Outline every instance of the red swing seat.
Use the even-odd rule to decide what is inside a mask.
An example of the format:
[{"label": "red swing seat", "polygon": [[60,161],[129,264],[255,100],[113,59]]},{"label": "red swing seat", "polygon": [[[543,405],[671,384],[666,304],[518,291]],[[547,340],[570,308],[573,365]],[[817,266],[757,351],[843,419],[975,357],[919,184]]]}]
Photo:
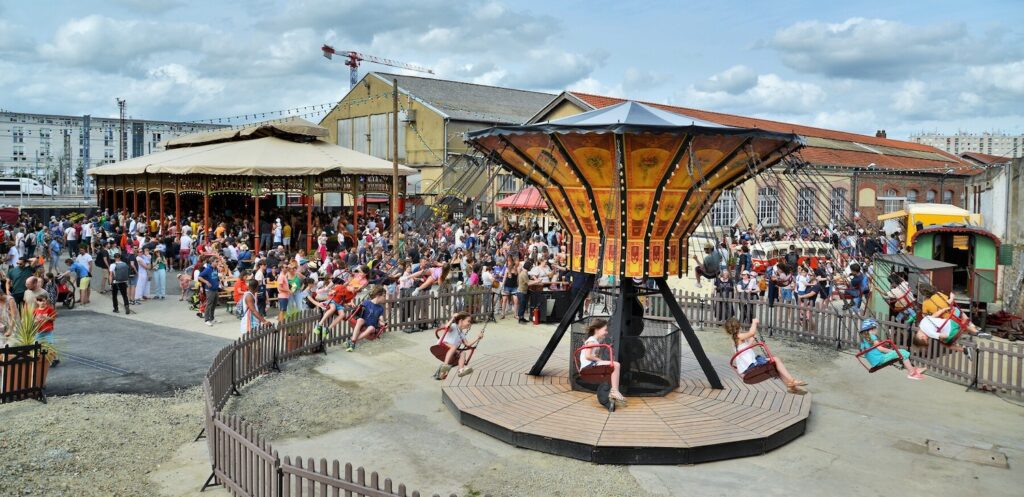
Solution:
[{"label": "red swing seat", "polygon": [[606,349],[609,358],[614,358],[614,352],[610,344],[590,344],[579,347],[574,354],[574,363],[578,373],[577,382],[590,385],[599,385],[610,381],[614,368],[612,364],[590,366],[582,367],[580,360],[580,353],[585,350],[590,349]]},{"label": "red swing seat", "polygon": [[[431,354],[444,364],[449,348],[444,342],[445,337],[449,331],[449,327],[442,327],[435,330],[435,336],[438,338],[438,342],[429,348]],[[459,357],[464,353],[468,353],[465,364],[468,365],[475,351],[476,347],[460,346],[452,357],[451,361],[446,363],[450,366],[454,366],[458,365]]]},{"label": "red swing seat", "polygon": [[[360,304],[347,315],[347,320],[351,328],[354,329],[357,324],[358,319],[360,318],[364,309],[363,305]],[[378,339],[387,331],[387,326],[377,326],[375,329],[373,334],[366,337],[365,339],[370,341]]]},{"label": "red swing seat", "polygon": [[[888,339],[861,351],[855,356],[860,364],[870,373],[872,373],[885,368],[891,365],[897,365],[901,364],[901,356],[897,347],[893,341]],[[879,347],[885,347],[897,352],[897,356],[885,362],[879,364],[872,367],[863,356],[864,356],[870,351],[878,348]]]},{"label": "red swing seat", "polygon": [[[745,384],[756,384],[774,378],[778,378],[779,374],[776,365],[775,360],[767,346],[762,342],[758,342],[740,349],[731,357],[729,364],[743,380]],[[755,348],[761,348],[764,352],[764,356],[767,360],[767,363],[750,368],[744,372],[740,372],[735,365],[736,360],[740,354]]]}]

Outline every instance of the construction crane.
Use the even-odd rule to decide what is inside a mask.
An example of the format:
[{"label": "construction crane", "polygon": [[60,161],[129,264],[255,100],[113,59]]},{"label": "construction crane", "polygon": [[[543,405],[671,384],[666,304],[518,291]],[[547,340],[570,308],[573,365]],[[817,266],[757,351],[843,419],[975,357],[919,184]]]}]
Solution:
[{"label": "construction crane", "polygon": [[434,74],[433,70],[423,67],[404,63],[389,59],[363,54],[353,51],[337,51],[332,47],[326,44],[322,46],[323,56],[328,59],[332,59],[333,55],[337,55],[347,58],[344,62],[350,69],[350,89],[356,86],[358,78],[358,67],[363,61],[425,73]]}]

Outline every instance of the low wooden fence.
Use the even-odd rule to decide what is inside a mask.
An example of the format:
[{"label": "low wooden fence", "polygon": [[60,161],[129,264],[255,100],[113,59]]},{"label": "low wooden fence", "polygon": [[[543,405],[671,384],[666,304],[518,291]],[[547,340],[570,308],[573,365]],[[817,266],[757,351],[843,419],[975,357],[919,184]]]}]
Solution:
[{"label": "low wooden fence", "polygon": [[46,356],[46,351],[40,344],[36,343],[31,345],[11,347],[5,345],[0,351],[0,403],[5,403],[28,399],[36,399],[46,403],[44,386],[49,365]]},{"label": "low wooden fence", "polygon": [[[858,350],[860,325],[865,316],[850,310],[845,311],[832,305],[800,306],[778,302],[770,307],[765,299],[740,297],[728,298],[702,296],[676,290],[675,297],[694,327],[716,327],[732,316],[748,323],[752,317],[759,318],[761,337],[782,336],[843,350]],[[892,339],[897,345],[910,351],[912,363],[928,367],[928,375],[982,390],[1020,397],[1024,397],[1024,345],[965,337],[957,343],[970,351],[973,360],[932,340],[928,347],[913,347],[911,341],[913,330],[906,324],[879,319],[878,337]],[[671,316],[661,296],[648,296],[647,312],[660,316]]]},{"label": "low wooden fence", "polygon": [[[307,353],[323,351],[350,338],[351,331],[347,322],[322,334],[313,330],[320,316],[314,309],[299,314],[278,325],[262,327],[239,338],[216,355],[203,381],[204,403],[204,426],[212,472],[203,488],[220,483],[235,496],[270,497],[323,497],[343,495],[347,497],[416,497],[421,494],[363,469],[339,462],[298,457],[281,457],[253,426],[242,419],[221,412],[232,395],[239,395],[241,387],[266,373],[277,370],[280,364]],[[389,331],[415,331],[421,328],[431,329],[447,320],[453,312],[468,311],[478,320],[492,317],[493,299],[490,289],[473,288],[462,291],[443,291],[403,297],[385,302],[385,317]]]}]

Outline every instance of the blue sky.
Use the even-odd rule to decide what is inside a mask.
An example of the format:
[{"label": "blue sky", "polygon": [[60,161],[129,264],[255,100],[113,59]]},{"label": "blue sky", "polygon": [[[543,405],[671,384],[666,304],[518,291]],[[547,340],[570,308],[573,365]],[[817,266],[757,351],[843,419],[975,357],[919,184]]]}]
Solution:
[{"label": "blue sky", "polygon": [[[571,89],[867,133],[885,128],[893,138],[919,131],[1024,131],[1024,1],[907,1],[849,2],[771,1],[606,2],[602,1],[402,1],[398,0],[197,2],[182,0],[47,1],[23,2],[0,0],[0,108],[18,111],[115,116],[115,97],[127,98],[130,115],[151,119],[189,120],[268,111],[335,101],[347,90],[347,67],[319,56],[321,43],[431,67],[439,77],[554,92]],[[362,71],[390,69],[366,63]]]}]

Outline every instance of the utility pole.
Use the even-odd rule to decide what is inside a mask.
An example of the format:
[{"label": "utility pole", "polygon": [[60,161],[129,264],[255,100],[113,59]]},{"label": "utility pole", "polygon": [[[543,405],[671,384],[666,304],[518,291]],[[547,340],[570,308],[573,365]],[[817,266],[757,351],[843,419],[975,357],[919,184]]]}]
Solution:
[{"label": "utility pole", "polygon": [[58,172],[58,185],[60,189],[59,194],[64,195],[64,182],[67,175],[64,168],[70,168],[71,164],[71,137],[70,130],[67,130],[63,136],[63,152],[60,166]]},{"label": "utility pole", "polygon": [[398,146],[399,142],[398,137],[398,121],[399,117],[398,92],[398,83],[396,78],[393,78],[393,111],[392,134],[392,151],[393,173],[392,183],[393,193],[391,201],[392,245],[393,252],[397,258],[398,253],[400,226],[398,215],[399,189],[398,160]]},{"label": "utility pole", "polygon": [[119,160],[123,162],[126,158],[126,136],[125,132],[126,112],[126,99],[116,98],[116,100],[119,110],[119,120],[120,132]]}]

